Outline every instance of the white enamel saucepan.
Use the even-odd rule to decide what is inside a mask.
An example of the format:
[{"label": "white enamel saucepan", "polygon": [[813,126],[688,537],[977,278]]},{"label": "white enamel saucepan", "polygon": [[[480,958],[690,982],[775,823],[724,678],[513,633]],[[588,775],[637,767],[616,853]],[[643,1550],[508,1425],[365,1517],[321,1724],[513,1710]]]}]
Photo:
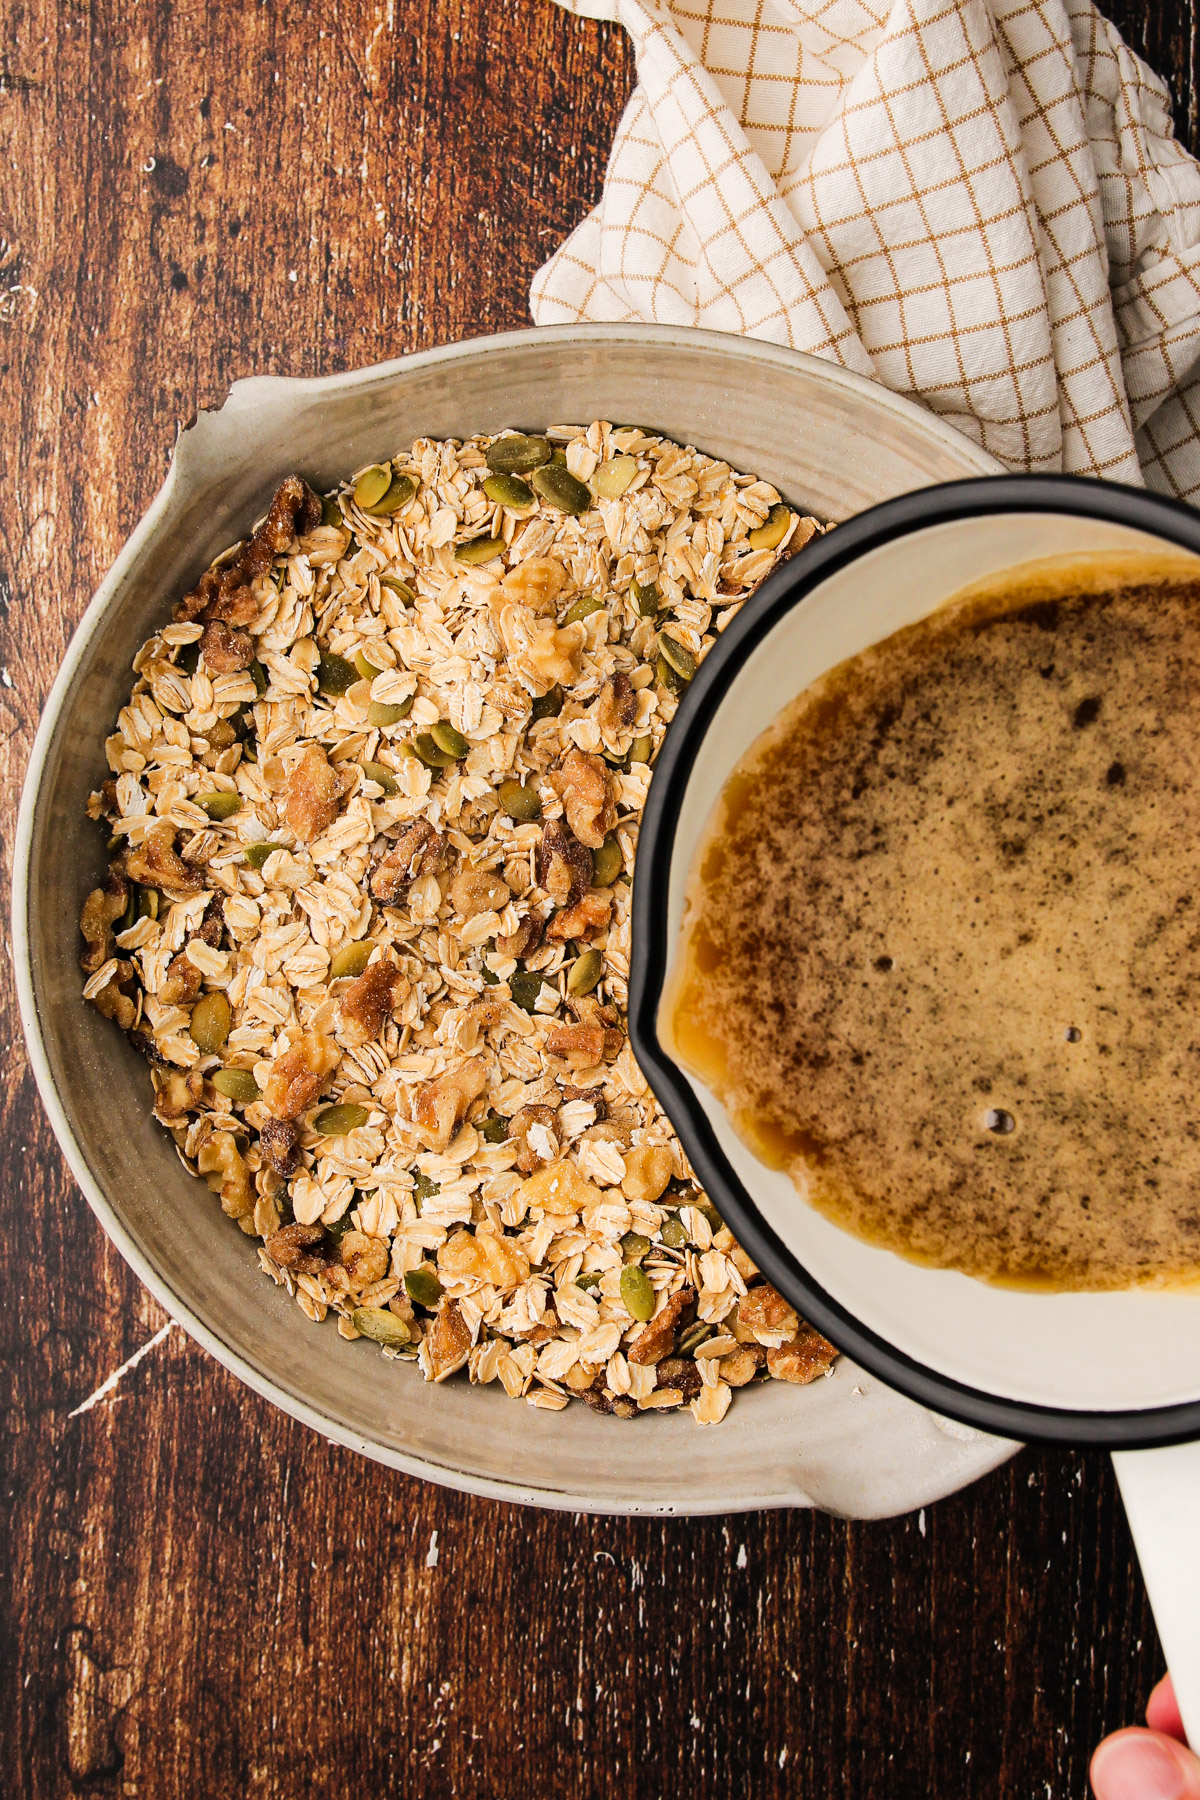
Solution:
[{"label": "white enamel saucepan", "polygon": [[764,1271],[801,1312],[863,1366],[938,1412],[1002,1435],[1110,1449],[1189,1735],[1200,1745],[1200,1291],[1075,1293],[1017,1292],[918,1264],[849,1235],[802,1200],[787,1175],[764,1166],[736,1135],[719,1101],[673,1061],[659,1006],[679,943],[686,881],[714,804],[735,765],[776,714],[825,671],[935,610],[958,591],[1014,566],[1055,556],[1129,550],[1200,555],[1200,515],[1135,490],[1069,477],[1017,477],[958,482],[908,495],[860,514],[777,571],[722,635],[687,692],[656,768],[640,838],[635,885],[630,1024],[637,1056],[719,1209]]}]

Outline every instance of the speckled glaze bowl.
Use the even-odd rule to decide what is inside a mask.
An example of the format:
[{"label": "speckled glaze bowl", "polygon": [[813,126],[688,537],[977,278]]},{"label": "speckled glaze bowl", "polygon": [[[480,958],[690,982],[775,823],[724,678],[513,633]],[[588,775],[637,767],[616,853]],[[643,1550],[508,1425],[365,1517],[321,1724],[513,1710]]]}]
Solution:
[{"label": "speckled glaze bowl", "polygon": [[763,344],[698,331],[602,326],[520,332],[450,347],[311,382],[260,377],[236,384],[220,411],[202,415],[181,435],[167,480],[84,615],[45,708],[22,795],[14,873],[14,944],[22,1018],[41,1095],[69,1165],[106,1232],[160,1302],[210,1352],[258,1392],[326,1436],[412,1474],[487,1496],[576,1510],[665,1514],[811,1505],[862,1518],[903,1512],[954,1490],[1005,1460],[1014,1445],[938,1419],[843,1359],[829,1379],[801,1389],[774,1382],[739,1396],[720,1428],[699,1429],[687,1413],[626,1424],[577,1407],[552,1415],[457,1381],[429,1387],[410,1369],[310,1324],[287,1297],[264,1280],[250,1244],[180,1164],[170,1138],[152,1121],[147,1068],[121,1035],[80,998],[77,921],[83,896],[102,877],[103,845],[83,809],[103,770],[102,742],[127,694],[132,653],[216,554],[262,514],[280,477],[297,469],[322,487],[424,434],[438,437],[590,419],[636,420],[763,476],[806,509],[834,521],[914,487],[997,470],[988,455],[920,409],[827,363]]}]

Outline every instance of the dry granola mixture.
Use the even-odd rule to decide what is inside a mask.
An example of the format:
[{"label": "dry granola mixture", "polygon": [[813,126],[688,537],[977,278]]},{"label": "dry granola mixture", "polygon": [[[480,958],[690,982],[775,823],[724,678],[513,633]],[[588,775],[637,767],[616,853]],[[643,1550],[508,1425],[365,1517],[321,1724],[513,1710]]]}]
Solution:
[{"label": "dry granola mixture", "polygon": [[158,1120],[258,1248],[263,1269],[318,1323],[332,1310],[344,1338],[369,1337],[437,1382],[460,1370],[551,1410],[578,1396],[605,1414],[689,1405],[699,1423],[719,1422],[735,1389],[762,1375],[803,1383],[828,1370],[835,1352],[764,1282],[694,1182],[680,1145],[636,1066],[624,1033],[629,943],[629,881],[652,763],[687,679],[748,594],[820,527],[787,509],[771,486],[662,438],[603,423],[458,443],[424,440],[321,500],[296,476],[284,482],[254,536],[222,557],[135,656],[133,693],[105,747],[111,774],[88,808],[110,831],[111,875],[83,906],[85,996],[128,1033],[151,1062]]}]

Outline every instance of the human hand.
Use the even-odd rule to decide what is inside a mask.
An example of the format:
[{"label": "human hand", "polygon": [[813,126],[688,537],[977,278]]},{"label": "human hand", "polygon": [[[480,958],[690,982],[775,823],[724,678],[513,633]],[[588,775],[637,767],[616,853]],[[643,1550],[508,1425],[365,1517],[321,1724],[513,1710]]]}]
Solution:
[{"label": "human hand", "polygon": [[1092,1759],[1089,1776],[1096,1800],[1200,1800],[1200,1758],[1186,1747],[1185,1734],[1169,1674],[1152,1691],[1146,1713],[1148,1728],[1125,1728],[1102,1740]]}]

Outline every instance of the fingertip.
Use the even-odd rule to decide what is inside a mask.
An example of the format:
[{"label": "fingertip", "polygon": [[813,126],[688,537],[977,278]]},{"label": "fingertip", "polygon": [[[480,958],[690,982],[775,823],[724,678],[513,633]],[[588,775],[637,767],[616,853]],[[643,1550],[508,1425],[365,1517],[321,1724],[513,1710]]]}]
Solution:
[{"label": "fingertip", "polygon": [[1186,1735],[1170,1675],[1166,1674],[1157,1684],[1150,1695],[1146,1710],[1147,1725],[1152,1729],[1174,1738],[1183,1743],[1187,1742]]},{"label": "fingertip", "polygon": [[1200,1800],[1200,1759],[1171,1738],[1143,1728],[1133,1727],[1119,1731],[1101,1742],[1093,1756],[1088,1774],[1096,1800]]}]

